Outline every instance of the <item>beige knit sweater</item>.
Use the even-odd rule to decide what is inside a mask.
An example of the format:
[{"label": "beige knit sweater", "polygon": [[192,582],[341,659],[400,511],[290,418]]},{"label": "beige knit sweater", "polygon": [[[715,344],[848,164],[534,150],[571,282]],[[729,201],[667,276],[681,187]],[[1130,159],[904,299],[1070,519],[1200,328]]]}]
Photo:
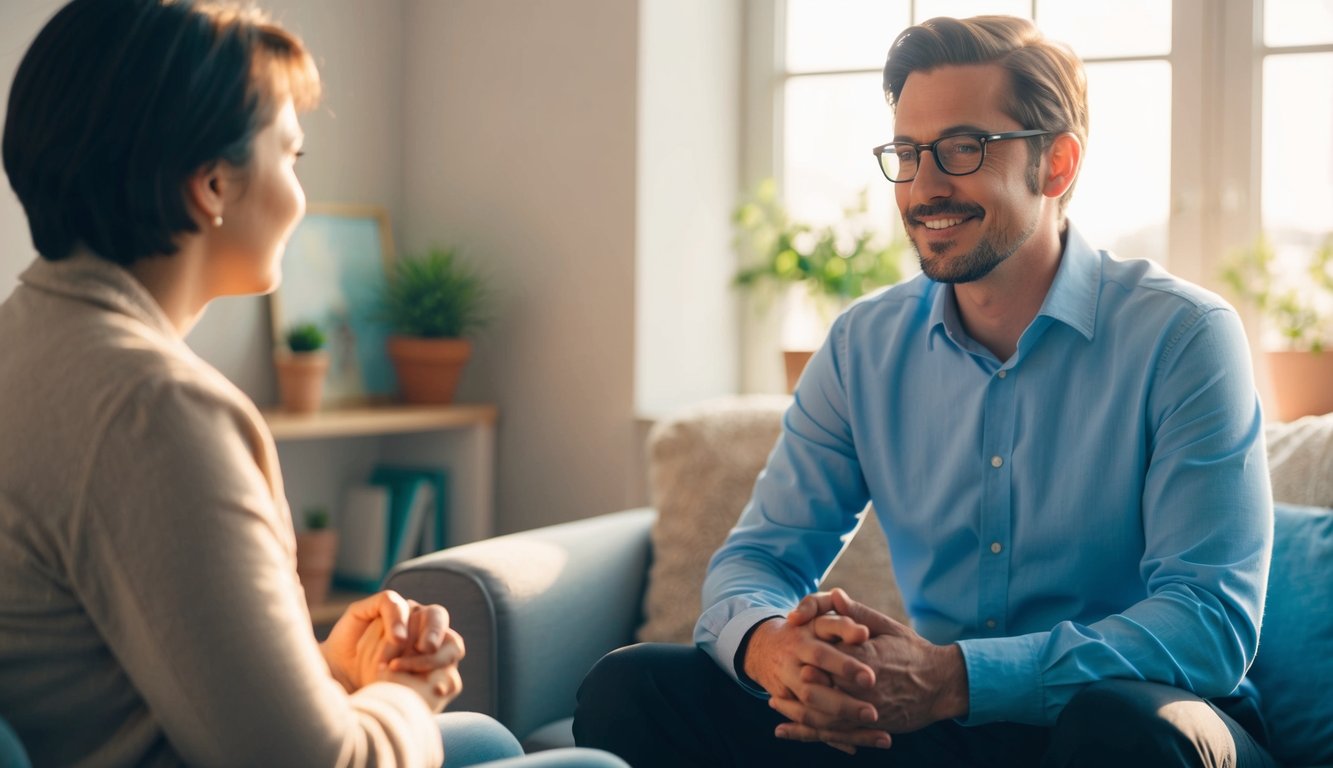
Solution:
[{"label": "beige knit sweater", "polygon": [[438,765],[443,759],[439,730],[421,698],[407,687],[379,682],[349,695],[332,678],[315,642],[294,567],[294,535],[271,436],[252,402],[180,341],[154,300],[127,271],[87,254],[60,263],[34,262],[0,310],[0,714],[14,726],[37,765]]}]

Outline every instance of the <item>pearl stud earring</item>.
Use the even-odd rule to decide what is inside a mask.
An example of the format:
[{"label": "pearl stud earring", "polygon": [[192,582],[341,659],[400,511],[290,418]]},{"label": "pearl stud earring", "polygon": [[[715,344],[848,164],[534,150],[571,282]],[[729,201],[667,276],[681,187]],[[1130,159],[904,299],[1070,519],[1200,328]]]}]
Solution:
[{"label": "pearl stud earring", "polygon": [[222,226],[223,222],[223,217],[220,215],[216,215],[212,220],[213,227],[218,228]]}]

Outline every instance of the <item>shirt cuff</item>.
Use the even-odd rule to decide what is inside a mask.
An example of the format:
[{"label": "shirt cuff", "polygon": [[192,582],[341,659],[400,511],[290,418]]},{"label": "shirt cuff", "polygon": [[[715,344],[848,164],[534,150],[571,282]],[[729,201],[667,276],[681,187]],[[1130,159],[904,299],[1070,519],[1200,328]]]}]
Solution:
[{"label": "shirt cuff", "polygon": [[746,691],[757,697],[767,698],[769,694],[763,689],[744,681],[737,670],[738,653],[745,636],[754,626],[770,618],[782,618],[782,614],[775,613],[772,607],[760,606],[745,610],[733,617],[724,627],[717,640],[715,662]]},{"label": "shirt cuff", "polygon": [[969,691],[969,714],[959,721],[965,725],[977,725],[999,721],[1007,721],[1031,724],[1049,725],[1044,709],[1040,673],[1039,656],[1048,633],[1036,633],[1012,637],[972,639],[958,641],[965,661]]}]

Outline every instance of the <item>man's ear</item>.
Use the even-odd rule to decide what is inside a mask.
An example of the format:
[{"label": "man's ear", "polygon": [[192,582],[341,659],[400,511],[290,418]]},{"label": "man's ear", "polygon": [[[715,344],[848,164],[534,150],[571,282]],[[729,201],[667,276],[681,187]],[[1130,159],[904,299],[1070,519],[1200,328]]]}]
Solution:
[{"label": "man's ear", "polygon": [[1056,136],[1047,152],[1047,171],[1042,192],[1046,197],[1057,198],[1064,194],[1075,181],[1081,162],[1082,144],[1073,133],[1066,132]]},{"label": "man's ear", "polygon": [[207,226],[224,214],[224,200],[228,182],[222,171],[221,163],[202,167],[191,174],[186,183],[186,199],[191,212],[198,223]]}]

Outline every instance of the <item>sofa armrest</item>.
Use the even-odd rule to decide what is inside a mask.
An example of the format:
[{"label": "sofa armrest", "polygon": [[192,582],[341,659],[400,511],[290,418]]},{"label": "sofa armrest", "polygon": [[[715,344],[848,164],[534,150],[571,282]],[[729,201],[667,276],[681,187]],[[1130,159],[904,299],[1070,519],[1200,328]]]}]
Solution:
[{"label": "sofa armrest", "polygon": [[450,709],[483,712],[496,718],[520,738],[553,720],[572,716],[577,689],[588,669],[605,653],[632,642],[639,621],[650,553],[650,531],[656,515],[653,509],[640,508],[522,532],[451,548],[402,563],[389,574],[384,586],[423,603],[439,603],[449,610],[452,626],[464,637],[467,653],[460,667],[465,689]]}]

